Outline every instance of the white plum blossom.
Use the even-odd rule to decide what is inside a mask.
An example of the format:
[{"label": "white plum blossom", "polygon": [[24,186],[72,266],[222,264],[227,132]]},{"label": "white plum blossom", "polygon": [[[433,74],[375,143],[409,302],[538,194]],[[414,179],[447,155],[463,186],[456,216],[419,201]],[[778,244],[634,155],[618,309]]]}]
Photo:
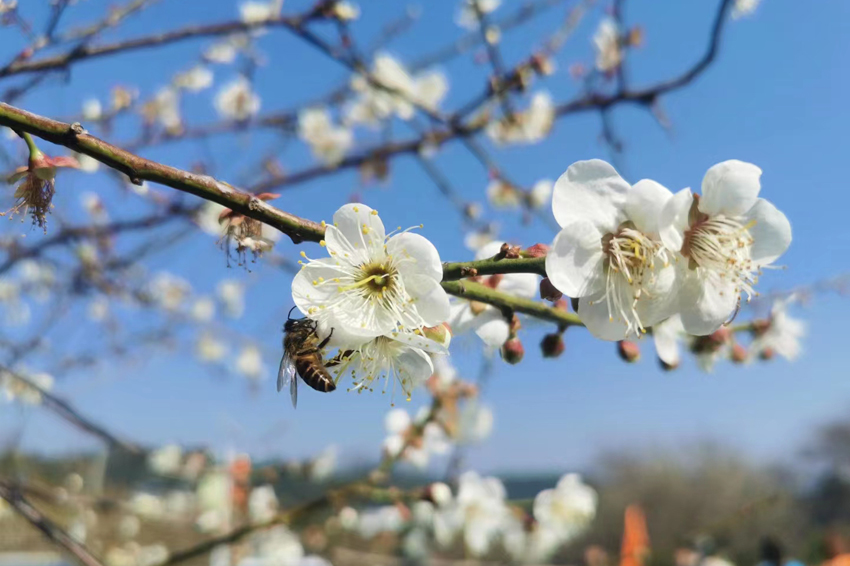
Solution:
[{"label": "white plum blossom", "polygon": [[500,120],[491,122],[487,127],[486,132],[489,138],[499,144],[535,144],[546,138],[550,132],[554,123],[555,115],[555,109],[550,93],[541,90],[533,95],[529,106],[526,110],[514,113],[509,117],[504,117]]},{"label": "white plum blossom", "polygon": [[383,532],[398,532],[403,528],[405,521],[400,509],[397,506],[391,505],[364,510],[359,514],[358,529],[360,536],[366,539],[370,539]]},{"label": "white plum blossom", "polygon": [[587,527],[596,514],[597,502],[597,495],[595,490],[584,483],[578,474],[567,474],[562,476],[554,489],[548,489],[540,492],[535,498],[533,506],[533,514],[539,524],[557,533],[561,543],[565,543],[579,534]]},{"label": "white plum blossom", "polygon": [[667,369],[675,369],[680,365],[681,359],[679,344],[687,337],[680,315],[675,314],[666,320],[659,323],[652,327],[654,345],[659,359],[663,366]]},{"label": "white plum blossom", "polygon": [[257,114],[261,106],[261,99],[252,89],[251,83],[242,75],[222,87],[216,95],[214,101],[214,105],[220,116],[226,119],[237,121],[245,121]]},{"label": "white plum blossom", "polygon": [[276,526],[266,531],[255,534],[252,538],[248,551],[248,555],[240,559],[236,566],[300,566],[304,558],[304,550],[297,535],[284,526]]},{"label": "white plum blossom", "polygon": [[495,208],[504,208],[506,209],[519,208],[523,201],[523,194],[513,185],[500,178],[497,178],[490,181],[487,187],[486,192],[488,202]]},{"label": "white plum blossom", "polygon": [[254,0],[241,3],[239,7],[240,15],[240,19],[247,24],[254,24],[261,23],[274,17],[279,15],[283,2],[282,0],[275,0],[264,2]]},{"label": "white plum blossom", "polygon": [[[292,287],[293,299],[301,312],[314,319],[326,328],[333,328],[333,339],[337,341],[359,337],[361,342],[390,334],[402,329],[414,330],[438,325],[448,319],[449,311],[448,297],[440,285],[442,270],[439,255],[433,244],[421,235],[406,231],[387,236],[382,222],[376,211],[362,204],[346,204],[335,213],[333,225],[327,226],[323,243],[331,257],[308,260],[293,280]],[[364,360],[372,356],[383,356],[382,351],[399,350],[407,343],[420,343],[414,336],[403,333],[397,340],[391,337],[364,346],[370,353]]]},{"label": "white plum blossom", "polygon": [[478,399],[474,399],[467,402],[461,411],[459,421],[457,442],[464,444],[472,444],[479,443],[487,439],[490,435],[492,431],[494,422],[494,413],[490,407],[482,403]]},{"label": "white plum blossom", "polygon": [[240,352],[236,361],[236,371],[241,374],[246,378],[252,381],[261,380],[265,375],[266,369],[262,359],[262,354],[259,348],[252,344],[248,344]]},{"label": "white plum blossom", "polygon": [[343,0],[335,1],[332,8],[334,16],[343,21],[352,21],[359,18],[361,12],[359,7],[357,4]]},{"label": "white plum blossom", "polygon": [[275,517],[279,506],[279,502],[272,485],[255,486],[251,491],[248,501],[249,516],[253,522],[261,523],[269,521]]},{"label": "white plum blossom", "polygon": [[554,188],[553,213],[562,230],[556,237],[546,258],[546,273],[553,285],[567,296],[579,299],[578,315],[593,335],[604,340],[621,340],[630,335],[640,335],[645,329],[670,316],[676,304],[676,269],[672,262],[673,255],[662,244],[658,234],[658,220],[661,210],[671,198],[671,193],[655,181],[643,180],[632,186],[620,177],[612,166],[600,159],[576,162],[559,178]]},{"label": "white plum blossom", "polygon": [[172,87],[164,87],[157,92],[153,99],[144,105],[142,112],[150,123],[157,122],[162,126],[170,133],[179,133],[182,129],[182,119],[179,105],[180,103],[180,96],[178,91]]},{"label": "white plum blossom", "polygon": [[195,352],[199,360],[203,362],[215,363],[223,360],[227,353],[227,345],[210,333],[204,332],[198,339],[195,346]]},{"label": "white plum blossom", "polygon": [[163,447],[150,453],[147,458],[147,464],[150,469],[157,474],[175,476],[179,474],[182,462],[182,449],[177,444],[171,444]]},{"label": "white plum blossom", "polygon": [[74,152],[73,156],[79,164],[79,169],[87,173],[93,173],[98,171],[100,167],[100,162],[92,157],[88,155]]},{"label": "white plum blossom", "polygon": [[375,56],[373,67],[369,76],[357,75],[352,78],[351,85],[353,90],[358,93],[358,97],[348,108],[346,113],[348,121],[373,126],[394,115],[404,120],[412,119],[417,105],[433,111],[437,109],[448,90],[448,81],[442,73],[431,71],[413,77],[396,58],[384,53]]},{"label": "white plum blossom", "polygon": [[737,19],[743,17],[753,14],[760,4],[761,0],[735,0],[733,6],[731,15],[733,19]]},{"label": "white plum blossom", "polygon": [[219,64],[228,64],[234,61],[239,51],[245,48],[248,42],[248,38],[246,34],[239,33],[231,35],[210,45],[204,52],[203,56],[206,61]]},{"label": "white plum blossom", "polygon": [[191,286],[186,280],[167,272],[160,272],[151,280],[148,287],[148,291],[151,297],[156,304],[167,312],[176,312],[181,309],[191,293]]},{"label": "white plum blossom", "polygon": [[174,77],[173,82],[174,86],[192,92],[199,92],[210,87],[213,83],[213,73],[209,68],[203,65],[196,65],[187,71],[179,73]]},{"label": "white plum blossom", "polygon": [[332,166],[338,165],[353,145],[354,139],[352,130],[343,126],[337,126],[333,124],[330,114],[326,108],[310,108],[299,112],[298,136],[310,145],[313,155],[327,165]]},{"label": "white plum blossom", "polygon": [[310,479],[315,482],[322,482],[328,480],[333,474],[337,466],[338,448],[334,445],[330,445],[311,461],[310,465],[309,474]]},{"label": "white plum blossom", "polygon": [[534,184],[528,195],[529,203],[532,208],[542,208],[549,203],[554,187],[554,182],[549,179],[543,179]]},{"label": "white plum blossom", "polygon": [[[341,353],[333,366],[328,368],[337,383],[344,376],[352,377],[352,391],[373,390],[372,383],[384,379],[383,391],[386,392],[392,382],[392,392],[394,397],[396,385],[400,386],[405,397],[409,400],[413,390],[423,384],[433,373],[433,363],[429,354],[447,354],[446,347],[418,333],[403,330],[376,337],[358,345],[353,345],[362,339],[351,335],[345,336],[344,331],[340,331],[339,341]],[[335,326],[332,341],[337,340],[337,330]]]},{"label": "white plum blossom", "polygon": [[193,303],[191,309],[191,315],[194,320],[198,322],[209,322],[215,317],[215,303],[211,297],[199,297]]},{"label": "white plum blossom", "polygon": [[245,306],[245,287],[243,283],[234,279],[221,280],[217,287],[217,295],[223,307],[224,313],[231,318],[239,318],[244,314]]},{"label": "white plum blossom", "polygon": [[[460,515],[465,546],[473,556],[481,556],[487,553],[492,545],[498,537],[510,515],[510,511],[505,502],[506,496],[506,491],[501,481],[494,477],[482,477],[472,470],[461,475],[458,482],[458,491],[453,505]],[[438,517],[443,513],[438,512]]]},{"label": "white plum blossom", "polygon": [[796,296],[792,295],[787,298],[776,300],[771,308],[770,315],[764,326],[756,329],[756,336],[752,343],[750,351],[751,355],[769,357],[775,354],[792,361],[798,357],[801,351],[800,341],[806,335],[806,326],[804,322],[788,315],[788,307],[796,301]]},{"label": "white plum blossom", "polygon": [[676,311],[680,312],[685,330],[690,334],[699,336],[711,334],[732,317],[738,306],[742,292],[749,299],[755,292],[753,288],[761,271],[781,256],[791,243],[791,226],[784,214],[766,200],[759,198],[761,170],[756,165],[730,159],[711,167],[703,179],[701,196],[692,194],[690,189],[683,189],[667,202],[660,215],[660,234],[666,248],[683,256],[678,263],[681,283]]},{"label": "white plum blossom", "polygon": [[600,23],[593,37],[593,43],[596,50],[596,66],[599,71],[606,73],[613,71],[622,63],[623,53],[620,31],[615,21],[611,17],[606,17]]},{"label": "white plum blossom", "polygon": [[451,446],[444,429],[435,422],[428,422],[423,429],[421,438],[412,439],[413,427],[424,420],[424,415],[418,415],[416,420],[412,419],[406,410],[399,408],[394,408],[389,411],[385,418],[385,428],[388,434],[383,443],[384,450],[391,458],[401,458],[419,468],[424,469],[428,464],[432,455],[445,455]]},{"label": "white plum blossom", "polygon": [[[510,335],[510,327],[503,314],[495,307],[478,302],[461,299],[453,299],[451,305],[451,313],[449,324],[454,334],[462,334],[473,330],[487,347],[493,349],[501,347]],[[501,274],[480,277],[480,282],[489,287],[520,298],[533,298],[538,291],[539,279],[537,275],[528,273],[517,273],[515,274]],[[487,259],[498,254],[503,243],[496,241],[492,241],[478,249],[475,260]]]},{"label": "white plum blossom", "polygon": [[98,295],[88,303],[86,311],[89,319],[95,322],[103,322],[109,315],[109,310],[110,308],[109,301],[104,295]]},{"label": "white plum blossom", "polygon": [[[8,371],[0,370],[0,388],[6,401],[11,402],[19,402],[25,405],[39,405],[42,401],[42,391],[49,392],[53,387],[54,383],[54,379],[50,374],[43,372],[31,373],[23,369],[19,369],[13,373]],[[27,379],[25,380],[18,377],[18,374]]]},{"label": "white plum blossom", "polygon": [[101,102],[95,98],[91,98],[83,101],[82,111],[82,115],[85,120],[92,121],[100,120],[103,114]]},{"label": "white plum blossom", "polygon": [[460,6],[455,17],[455,23],[461,27],[470,30],[476,30],[479,26],[479,18],[474,4],[478,3],[478,9],[483,14],[488,14],[496,10],[501,5],[501,0],[461,0]]}]

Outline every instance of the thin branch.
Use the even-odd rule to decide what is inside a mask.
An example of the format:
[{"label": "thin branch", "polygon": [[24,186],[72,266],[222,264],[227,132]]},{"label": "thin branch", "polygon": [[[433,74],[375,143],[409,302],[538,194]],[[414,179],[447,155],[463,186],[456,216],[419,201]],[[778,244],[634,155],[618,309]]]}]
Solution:
[{"label": "thin branch", "polygon": [[442,286],[447,293],[469,300],[476,301],[491,305],[503,310],[508,310],[529,315],[543,320],[547,320],[563,326],[584,326],[578,315],[553,307],[541,302],[514,296],[468,280],[460,281],[443,281]]},{"label": "thin branch", "polygon": [[118,438],[103,427],[95,423],[65,401],[40,387],[24,376],[0,364],[0,370],[18,380],[39,393],[42,398],[43,405],[73,425],[100,438],[113,448],[118,448],[131,453],[142,453],[141,449],[136,445]]},{"label": "thin branch", "polygon": [[44,534],[47,539],[65,550],[84,566],[104,566],[101,562],[91,554],[89,550],[70,536],[61,528],[46,517],[28,502],[20,491],[6,481],[0,480],[0,498],[4,499],[20,516]]},{"label": "thin branch", "polygon": [[516,273],[532,273],[545,276],[545,258],[507,258],[497,255],[490,258],[465,262],[443,263],[443,280],[447,281],[460,279],[478,275],[486,275]]}]

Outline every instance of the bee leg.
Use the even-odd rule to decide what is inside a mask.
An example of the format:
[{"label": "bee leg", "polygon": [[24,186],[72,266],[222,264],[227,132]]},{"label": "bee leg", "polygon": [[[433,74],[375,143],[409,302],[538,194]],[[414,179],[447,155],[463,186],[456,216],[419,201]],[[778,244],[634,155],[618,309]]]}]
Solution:
[{"label": "bee leg", "polygon": [[324,348],[330,340],[333,334],[333,328],[331,328],[331,331],[327,337],[319,344],[318,349],[320,350]]}]

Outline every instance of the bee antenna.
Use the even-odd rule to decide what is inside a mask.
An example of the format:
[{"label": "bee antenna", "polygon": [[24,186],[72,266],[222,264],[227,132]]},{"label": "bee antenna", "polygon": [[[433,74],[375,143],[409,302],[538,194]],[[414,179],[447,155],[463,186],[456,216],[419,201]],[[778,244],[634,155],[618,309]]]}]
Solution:
[{"label": "bee antenna", "polygon": [[291,315],[291,314],[297,307],[298,306],[293,306],[290,310],[288,314],[288,320],[292,320]]}]

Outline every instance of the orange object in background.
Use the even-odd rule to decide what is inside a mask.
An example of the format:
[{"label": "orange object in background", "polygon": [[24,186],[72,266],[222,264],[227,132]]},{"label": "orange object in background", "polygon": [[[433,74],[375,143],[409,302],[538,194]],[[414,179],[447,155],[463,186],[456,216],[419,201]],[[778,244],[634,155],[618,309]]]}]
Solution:
[{"label": "orange object in background", "polygon": [[640,506],[634,504],[628,506],[625,511],[624,524],[624,530],[622,542],[621,553],[620,566],[643,566],[650,549],[650,543],[646,523],[645,514]]},{"label": "orange object in background", "polygon": [[247,506],[250,489],[250,479],[252,466],[250,456],[243,454],[235,457],[230,467],[230,472],[232,483],[232,497],[234,508],[244,512],[247,510]]}]

